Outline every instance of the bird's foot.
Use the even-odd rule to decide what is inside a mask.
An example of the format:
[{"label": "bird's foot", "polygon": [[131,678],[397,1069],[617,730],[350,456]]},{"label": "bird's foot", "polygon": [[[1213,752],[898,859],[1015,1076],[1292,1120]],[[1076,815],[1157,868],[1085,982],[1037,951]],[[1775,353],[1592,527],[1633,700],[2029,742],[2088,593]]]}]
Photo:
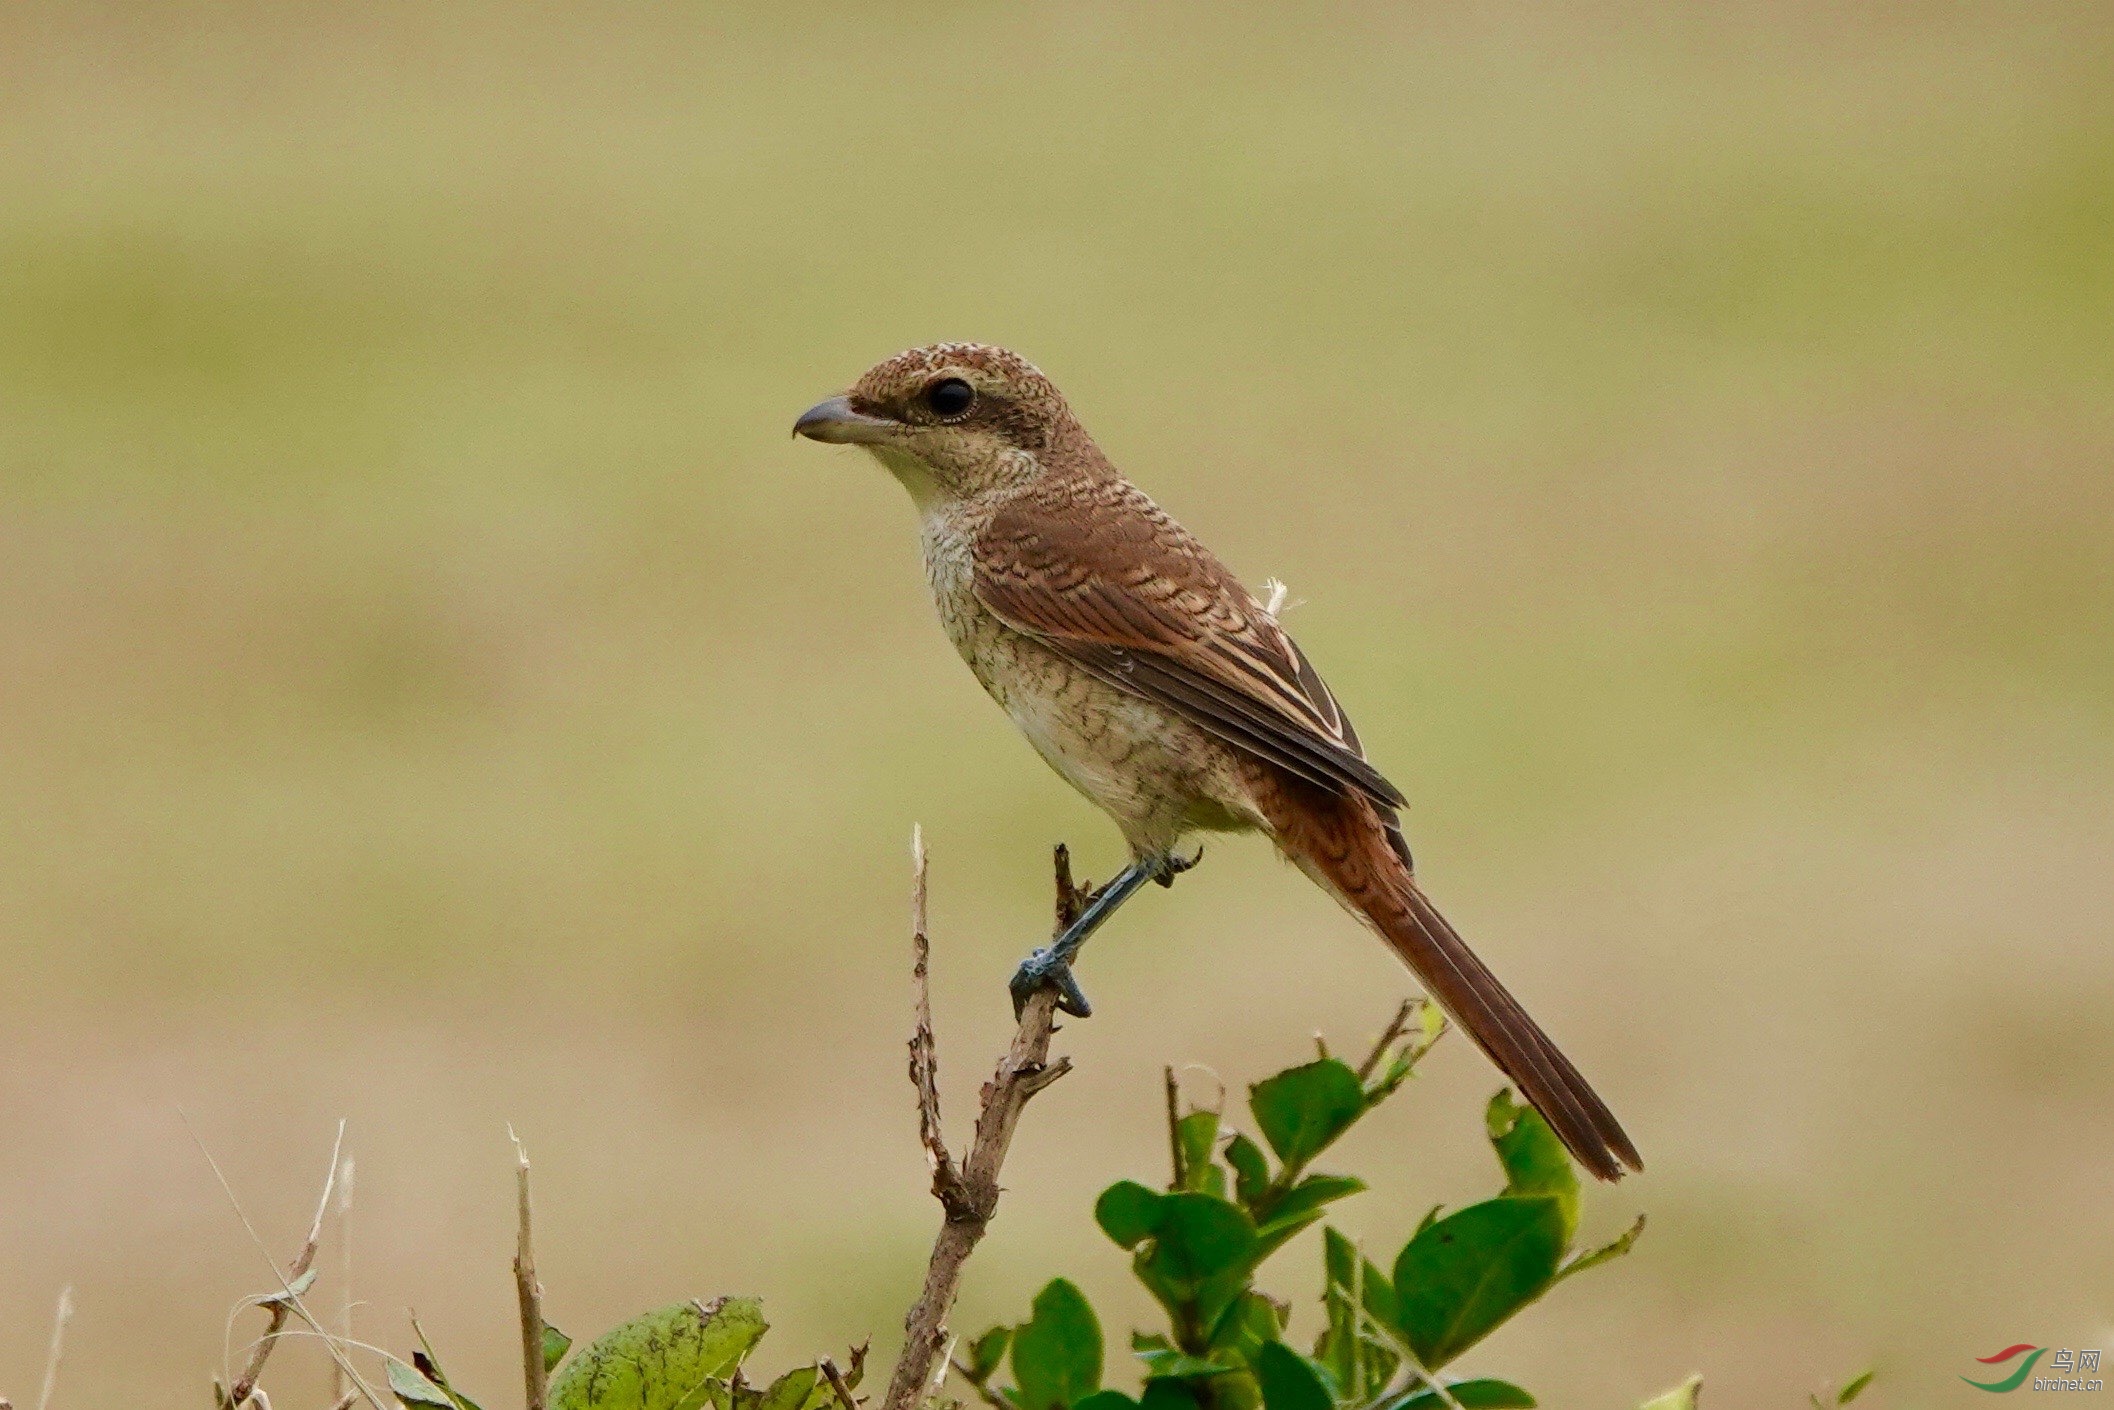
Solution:
[{"label": "bird's foot", "polygon": [[[1057,988],[1059,1010],[1074,1017],[1089,1017],[1092,1010],[1071,971],[1071,964],[1089,937],[1148,880],[1171,886],[1173,878],[1192,868],[1201,857],[1201,849],[1186,860],[1170,854],[1136,859],[1106,885],[1082,897],[1075,891],[1060,908],[1060,914],[1070,917],[1061,934],[1047,947],[1034,951],[1020,965],[1010,983],[1016,1017],[1024,1010],[1028,997],[1046,984]],[[1068,866],[1060,859],[1060,881],[1068,880]]]},{"label": "bird's foot", "polygon": [[1204,846],[1199,842],[1196,852],[1185,859],[1170,852],[1161,861],[1159,869],[1153,878],[1162,888],[1171,888],[1176,878],[1197,866],[1204,855]]},{"label": "bird's foot", "polygon": [[1076,979],[1069,963],[1053,946],[1035,949],[1018,967],[1009,984],[1016,1020],[1023,1011],[1029,998],[1038,990],[1046,986],[1054,987],[1058,995],[1056,1007],[1060,1012],[1082,1019],[1091,1016],[1091,1006]]}]

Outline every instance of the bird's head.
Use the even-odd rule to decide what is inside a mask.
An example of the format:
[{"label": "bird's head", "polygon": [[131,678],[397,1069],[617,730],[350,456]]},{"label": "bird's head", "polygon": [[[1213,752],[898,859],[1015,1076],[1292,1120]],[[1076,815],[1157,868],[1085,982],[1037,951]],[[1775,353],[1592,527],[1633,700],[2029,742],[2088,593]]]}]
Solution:
[{"label": "bird's head", "polygon": [[961,499],[1030,482],[1061,460],[1075,464],[1082,454],[1098,459],[1056,387],[1031,363],[1004,348],[970,343],[944,343],[903,351],[870,368],[846,394],[820,402],[797,419],[793,433],[821,442],[862,445],[884,463],[924,505]]}]

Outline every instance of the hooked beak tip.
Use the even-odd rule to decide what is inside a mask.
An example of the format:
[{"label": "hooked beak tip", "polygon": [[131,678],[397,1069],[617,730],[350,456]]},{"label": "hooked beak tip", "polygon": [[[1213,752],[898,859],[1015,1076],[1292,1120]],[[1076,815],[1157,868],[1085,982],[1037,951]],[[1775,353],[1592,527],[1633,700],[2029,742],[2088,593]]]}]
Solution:
[{"label": "hooked beak tip", "polygon": [[857,411],[845,396],[837,396],[819,403],[801,415],[794,424],[791,434],[820,442],[838,444],[864,444],[880,440],[892,426],[892,422]]}]

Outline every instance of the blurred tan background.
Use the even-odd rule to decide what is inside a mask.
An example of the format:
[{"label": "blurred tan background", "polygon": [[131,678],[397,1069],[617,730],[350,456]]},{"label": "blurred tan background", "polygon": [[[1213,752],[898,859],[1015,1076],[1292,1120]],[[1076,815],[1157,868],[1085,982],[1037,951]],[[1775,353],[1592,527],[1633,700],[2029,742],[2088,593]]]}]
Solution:
[{"label": "blurred tan background", "polygon": [[[488,1405],[513,1395],[509,1120],[536,1156],[549,1313],[576,1334],[689,1294],[762,1293],[769,1368],[899,1326],[934,1222],[904,1077],[907,842],[915,819],[933,844],[943,1074],[960,1109],[1005,1034],[1004,975],[1047,923],[1047,845],[1069,838],[1090,876],[1118,861],[1115,834],[1012,737],[931,622],[902,491],[862,457],[787,440],[792,416],[897,347],[944,337],[1009,342],[1050,370],[1114,457],[1249,577],[1293,584],[1295,627],[1400,785],[1428,885],[1615,1101],[1652,1168],[1589,1206],[1589,1234],[1652,1214],[1635,1257],[1564,1290],[1469,1358],[1565,1407],[1621,1406],[1698,1368],[1721,1406],[1782,1405],[1877,1360],[1885,1405],[1962,1404],[1970,1358],[2014,1342],[2114,1348],[2114,807],[2114,12],[2099,4],[2010,7],[1360,7],[1240,16],[1220,8],[480,8],[7,6],[0,35],[0,1392],[33,1399],[53,1296],[78,1288],[58,1406],[201,1406],[231,1305],[267,1278],[184,1122],[220,1162],[275,1256],[297,1246],[341,1114],[357,1161],[354,1268],[361,1334],[406,1350],[410,1307]],[[1032,1110],[957,1324],[1017,1315],[1045,1276],[1079,1278],[1115,1320],[1146,1312],[1088,1211],[1106,1180],[1159,1172],[1158,1064],[1194,1061],[1240,1085],[1302,1056],[1312,1029],[1360,1042],[1409,986],[1390,958],[1257,843],[1220,843],[1193,879],[1141,899],[1088,954],[1098,1016],[1063,1038],[1080,1069]],[[1343,1222],[1391,1250],[1431,1202],[1488,1192],[1478,1106],[1498,1079],[1460,1042],[1339,1157],[1377,1182]],[[326,1403],[322,1358],[294,1347],[269,1381],[281,1408]],[[1317,1291],[1307,1250],[1270,1278],[1303,1303]]]}]

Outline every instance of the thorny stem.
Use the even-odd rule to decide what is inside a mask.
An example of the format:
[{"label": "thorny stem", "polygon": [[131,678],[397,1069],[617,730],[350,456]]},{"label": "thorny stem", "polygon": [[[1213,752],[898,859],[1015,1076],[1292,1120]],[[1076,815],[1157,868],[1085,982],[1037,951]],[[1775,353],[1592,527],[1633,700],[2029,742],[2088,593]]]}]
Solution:
[{"label": "thorny stem", "polygon": [[[941,1134],[936,1081],[936,1048],[930,1017],[928,966],[930,945],[926,912],[926,857],[921,832],[913,835],[913,980],[917,1019],[911,1044],[911,1076],[920,1102],[920,1133],[933,1169],[933,1192],[944,1212],[919,1297],[906,1317],[904,1345],[881,1410],[913,1410],[927,1395],[937,1372],[944,1375],[949,1338],[945,1323],[960,1288],[966,1262],[986,1232],[1000,1197],[999,1174],[1026,1102],[1069,1069],[1069,1059],[1049,1060],[1057,995],[1051,986],[1036,991],[1022,1008],[1011,1046],[983,1088],[971,1146],[957,1167]],[[1063,847],[1055,853],[1057,932],[1061,933],[1068,911],[1076,914],[1079,898]]]}]

